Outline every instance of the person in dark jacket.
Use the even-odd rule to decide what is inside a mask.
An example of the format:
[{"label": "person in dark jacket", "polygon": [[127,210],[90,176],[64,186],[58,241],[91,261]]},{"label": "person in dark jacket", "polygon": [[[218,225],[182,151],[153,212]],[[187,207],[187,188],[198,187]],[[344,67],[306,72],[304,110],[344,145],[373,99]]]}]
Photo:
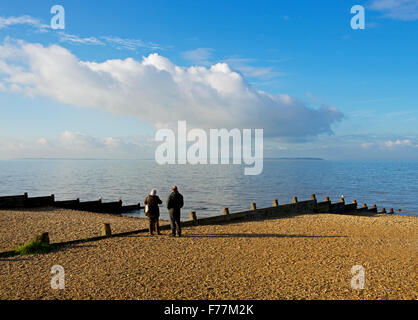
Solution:
[{"label": "person in dark jacket", "polygon": [[167,209],[169,210],[171,227],[172,234],[170,235],[174,237],[176,234],[176,228],[177,230],[177,234],[180,238],[181,236],[181,227],[180,222],[181,208],[183,207],[184,203],[183,197],[178,191],[177,186],[173,186],[172,188],[172,192],[169,196],[167,200]]},{"label": "person in dark jacket", "polygon": [[156,190],[152,189],[150,193],[146,198],[144,203],[147,207],[145,208],[147,209],[145,213],[149,220],[149,235],[151,235],[152,236],[154,231],[156,231],[158,235],[161,235],[159,227],[159,218],[160,214],[159,209],[159,204],[162,204],[162,202],[158,195]]}]

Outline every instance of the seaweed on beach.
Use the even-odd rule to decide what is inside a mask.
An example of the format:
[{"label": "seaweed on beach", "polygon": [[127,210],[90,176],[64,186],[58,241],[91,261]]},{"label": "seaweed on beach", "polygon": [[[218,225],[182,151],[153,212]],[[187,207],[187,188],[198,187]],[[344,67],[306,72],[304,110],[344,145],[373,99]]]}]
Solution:
[{"label": "seaweed on beach", "polygon": [[43,254],[48,253],[52,251],[53,250],[53,246],[51,244],[42,242],[37,239],[34,240],[21,246],[20,246],[14,250],[17,255],[24,255]]}]

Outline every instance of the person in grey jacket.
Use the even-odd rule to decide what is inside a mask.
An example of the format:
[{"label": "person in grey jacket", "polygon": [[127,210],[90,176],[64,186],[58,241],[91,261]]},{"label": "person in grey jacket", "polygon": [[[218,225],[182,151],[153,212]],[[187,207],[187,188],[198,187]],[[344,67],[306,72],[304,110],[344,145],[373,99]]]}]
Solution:
[{"label": "person in grey jacket", "polygon": [[182,195],[178,192],[178,190],[177,186],[173,186],[172,188],[172,192],[169,196],[167,200],[167,208],[169,211],[170,218],[171,228],[172,233],[171,236],[175,237],[176,233],[176,229],[177,230],[177,234],[180,238],[181,236],[181,221],[180,223],[181,209],[184,204],[184,200]]}]

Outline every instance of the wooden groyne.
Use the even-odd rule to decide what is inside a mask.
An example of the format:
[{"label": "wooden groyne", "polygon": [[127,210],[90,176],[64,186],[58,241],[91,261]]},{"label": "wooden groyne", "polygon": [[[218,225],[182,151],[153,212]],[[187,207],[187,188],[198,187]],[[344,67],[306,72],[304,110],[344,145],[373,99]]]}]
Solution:
[{"label": "wooden groyne", "polygon": [[[365,203],[359,208],[356,199],[351,203],[346,203],[344,198],[341,198],[339,202],[332,203],[329,197],[326,197],[324,201],[318,202],[314,193],[309,200],[300,202],[297,197],[293,197],[292,203],[280,205],[278,199],[274,199],[272,207],[264,208],[257,208],[256,203],[251,203],[249,210],[230,214],[228,208],[223,209],[223,215],[213,217],[205,218],[205,221],[233,219],[236,217],[272,217],[283,214],[304,213],[331,213],[340,214],[375,213],[379,212],[375,204],[370,209]],[[135,205],[123,206],[122,200],[104,203],[101,198],[94,201],[81,202],[79,198],[72,200],[56,201],[54,195],[39,197],[28,197],[27,192],[22,195],[8,196],[0,196],[0,209],[37,208],[50,206],[60,208],[101,213],[120,214],[143,209],[139,202]],[[382,208],[380,213],[386,213],[386,209]],[[394,213],[393,208],[391,208],[389,213]],[[192,211],[195,217],[197,212]],[[192,220],[198,220],[197,218]]]},{"label": "wooden groyne", "polygon": [[22,194],[24,195],[4,196],[0,197],[0,209],[36,208],[52,206],[52,207],[99,213],[120,214],[139,210],[142,208],[138,202],[136,205],[123,206],[122,200],[104,203],[101,198],[95,201],[80,202],[80,199],[59,201],[56,201],[54,194],[42,197],[28,197],[27,193]]},{"label": "wooden groyne", "polygon": [[[365,203],[359,208],[355,199],[352,203],[346,204],[344,198],[341,198],[339,202],[332,203],[328,196],[324,201],[318,202],[315,195],[313,193],[310,200],[302,201],[298,201],[297,197],[293,197],[292,203],[280,205],[277,199],[274,199],[272,207],[262,208],[257,208],[256,203],[251,203],[249,210],[229,214],[229,208],[224,208],[222,215],[211,217],[198,219],[195,211],[190,212],[190,221],[183,222],[184,226],[191,225],[196,225],[213,224],[233,221],[261,219],[275,218],[288,215],[299,214],[313,214],[328,213],[337,214],[358,215],[384,213],[386,213],[386,209],[383,207],[379,213],[376,205],[374,205],[370,208]],[[393,209],[390,209],[390,214],[394,213]]]}]

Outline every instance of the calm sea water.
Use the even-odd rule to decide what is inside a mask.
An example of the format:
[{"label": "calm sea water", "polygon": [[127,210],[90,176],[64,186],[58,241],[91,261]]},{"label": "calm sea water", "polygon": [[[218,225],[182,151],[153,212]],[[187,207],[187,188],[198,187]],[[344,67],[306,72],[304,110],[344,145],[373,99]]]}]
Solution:
[{"label": "calm sea water", "polygon": [[[142,203],[152,187],[156,189],[164,202],[169,193],[171,185],[177,184],[185,199],[185,207],[183,211],[183,219],[187,219],[189,210],[196,210],[199,217],[211,216],[221,214],[223,207],[229,207],[231,212],[248,209],[251,202],[256,202],[258,207],[271,206],[273,199],[278,198],[280,203],[290,203],[293,196],[297,196],[300,201],[309,199],[314,192],[321,201],[328,195],[332,201],[338,201],[342,194],[348,203],[355,199],[360,203],[377,204],[378,208],[393,208],[397,211],[401,209],[401,214],[418,215],[418,161],[325,161],[264,159],[264,172],[258,176],[244,176],[243,167],[234,165],[177,165],[159,166],[152,160],[9,160],[0,161],[0,196],[28,193],[30,197],[54,194],[57,200],[66,200],[79,198],[83,201],[96,200],[100,197],[105,201],[115,201],[121,198],[125,204]],[[163,218],[167,218],[167,211],[163,208],[161,212]]]}]

